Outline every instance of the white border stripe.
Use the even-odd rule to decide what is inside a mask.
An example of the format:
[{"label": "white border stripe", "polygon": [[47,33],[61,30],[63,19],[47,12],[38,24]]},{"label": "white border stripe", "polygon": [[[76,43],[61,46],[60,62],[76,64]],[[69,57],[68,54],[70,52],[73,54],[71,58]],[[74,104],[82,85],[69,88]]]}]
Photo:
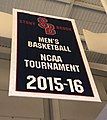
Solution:
[{"label": "white border stripe", "polygon": [[[75,22],[73,19],[63,18],[64,17],[59,17],[48,15],[37,13],[21,10],[15,9],[13,11],[13,28],[12,39],[12,43],[11,60],[10,75],[9,96],[15,96],[32,97],[49,98],[55,99],[59,99],[74,100],[88,101],[101,102],[99,95],[97,91],[97,89],[95,85],[94,80],[91,73],[87,59],[84,52],[80,38],[78,32]],[[66,21],[71,21],[72,24],[74,29],[75,35],[77,39],[77,40],[80,50],[85,66],[89,79],[92,89],[94,96],[94,97],[85,96],[69,95],[56,94],[44,93],[24,92],[20,92],[16,91],[16,71],[17,63],[16,65],[17,61],[17,12],[21,12],[30,14],[35,15],[48,17],[57,19],[68,20]]]}]

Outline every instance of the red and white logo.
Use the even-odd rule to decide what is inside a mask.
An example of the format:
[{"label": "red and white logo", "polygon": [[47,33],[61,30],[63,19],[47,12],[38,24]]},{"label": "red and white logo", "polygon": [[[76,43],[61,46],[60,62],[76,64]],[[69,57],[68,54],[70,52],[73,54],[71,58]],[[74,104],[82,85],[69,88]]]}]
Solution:
[{"label": "red and white logo", "polygon": [[40,27],[44,29],[45,29],[45,33],[48,35],[55,35],[56,34],[55,27],[55,26],[47,22],[49,21],[45,18],[41,17],[40,17],[36,20],[39,22],[38,25]]}]

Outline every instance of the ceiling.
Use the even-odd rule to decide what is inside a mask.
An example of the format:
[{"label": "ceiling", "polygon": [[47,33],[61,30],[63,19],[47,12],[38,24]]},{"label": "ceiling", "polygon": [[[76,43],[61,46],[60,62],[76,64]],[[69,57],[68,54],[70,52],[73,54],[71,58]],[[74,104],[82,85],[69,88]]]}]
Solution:
[{"label": "ceiling", "polygon": [[83,31],[81,30],[85,29],[89,30],[93,32],[107,33],[107,19],[106,14],[102,5],[100,1],[101,0],[27,0],[27,3],[26,0],[0,0],[0,11],[12,14],[12,9],[15,8],[27,10],[35,12],[43,13],[57,16],[61,16],[75,19],[76,21],[77,26],[80,34],[82,35],[83,33]]},{"label": "ceiling", "polygon": [[[67,18],[71,18],[75,19],[80,36],[83,43],[85,50],[87,50],[87,47],[85,41],[84,43],[83,29],[86,29],[93,32],[98,33],[107,33],[107,17],[106,12],[105,12],[100,0],[27,0],[27,3],[26,0],[0,0],[0,11],[3,12],[7,13],[12,14],[12,9],[14,8],[26,10],[34,12],[36,12],[48,14],[56,16],[67,17]],[[90,52],[88,56],[89,61],[92,61],[104,64],[107,64],[107,56],[102,54]],[[9,22],[8,20],[7,23]],[[0,42],[2,42],[1,40]],[[6,42],[5,43],[6,45]]]},{"label": "ceiling", "polygon": [[[89,61],[94,63],[105,64],[107,65],[107,55],[105,55],[98,53],[90,51],[87,51],[87,47],[85,41],[84,43],[83,29],[86,29],[93,32],[98,33],[107,33],[107,17],[106,12],[105,12],[100,0],[0,0],[0,11],[3,12],[7,13],[12,14],[12,9],[14,8],[26,10],[33,12],[36,12],[43,13],[51,15],[64,17],[71,18],[75,19],[79,33],[81,37],[82,42],[85,50],[86,50],[86,54],[88,58],[88,62]],[[10,46],[11,39],[7,38],[4,38],[4,37],[0,35],[0,58],[10,58],[10,50],[11,44]],[[95,69],[94,74],[96,74],[96,73],[100,75],[100,73],[106,76],[107,78],[107,72],[103,74],[103,71],[99,71],[99,74]],[[106,91],[107,89],[107,84],[106,77],[103,81]],[[101,115],[98,119],[98,120],[102,120],[100,118],[102,118]],[[4,48],[6,52],[2,52]],[[1,49],[1,45],[2,47],[3,49]],[[103,113],[105,114],[105,110]],[[107,109],[107,106],[106,107]]]}]

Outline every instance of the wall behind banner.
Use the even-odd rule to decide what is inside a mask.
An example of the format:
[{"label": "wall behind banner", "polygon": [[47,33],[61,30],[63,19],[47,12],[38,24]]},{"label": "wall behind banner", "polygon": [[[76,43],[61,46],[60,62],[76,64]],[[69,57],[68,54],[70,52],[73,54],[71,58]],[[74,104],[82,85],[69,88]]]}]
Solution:
[{"label": "wall behind banner", "polygon": [[[90,102],[75,101],[59,100],[55,100],[55,101],[47,99],[26,98],[24,97],[9,97],[8,95],[8,91],[9,73],[9,67],[10,61],[6,60],[0,59],[0,120],[11,120],[12,117],[14,117],[14,120],[26,120],[24,119],[33,120],[51,120],[50,117],[52,117],[53,119],[53,114],[55,119],[56,120],[63,120],[63,119],[67,120],[71,119],[70,120],[74,119],[77,120],[95,120],[95,119],[101,110],[102,110],[106,103],[107,97],[102,83],[101,80],[106,80],[106,77],[102,77],[100,76],[94,75],[95,82],[97,83],[98,90],[103,101],[102,103]],[[56,118],[59,116],[59,118],[57,119]],[[56,103],[57,101],[57,105],[56,107]],[[53,104],[54,106],[54,107],[52,106]]]}]

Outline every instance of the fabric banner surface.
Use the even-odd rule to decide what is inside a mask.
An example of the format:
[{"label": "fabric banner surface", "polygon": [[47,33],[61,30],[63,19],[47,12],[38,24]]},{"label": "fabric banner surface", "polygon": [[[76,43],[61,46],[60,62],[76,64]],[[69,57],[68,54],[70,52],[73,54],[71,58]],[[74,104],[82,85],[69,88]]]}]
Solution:
[{"label": "fabric banner surface", "polygon": [[9,96],[15,96],[38,97],[42,98],[65,99],[73,100],[96,101],[100,101],[99,95],[92,75],[88,64],[78,32],[76,26],[75,21],[71,19],[59,17],[52,16],[43,14],[30,12],[28,11],[18,10],[14,9],[13,14],[13,24],[12,45],[11,62],[10,79]]}]

